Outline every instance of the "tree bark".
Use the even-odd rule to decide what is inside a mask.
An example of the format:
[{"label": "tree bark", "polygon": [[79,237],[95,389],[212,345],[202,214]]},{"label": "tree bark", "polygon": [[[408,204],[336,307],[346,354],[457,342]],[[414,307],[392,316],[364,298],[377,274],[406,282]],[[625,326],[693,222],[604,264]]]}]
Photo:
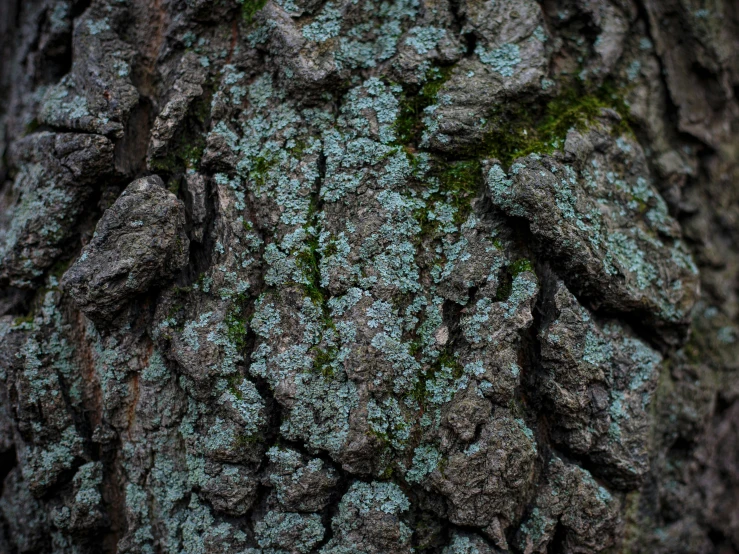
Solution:
[{"label": "tree bark", "polygon": [[286,554],[411,553],[739,553],[739,281],[739,6],[731,0],[383,0],[6,0],[0,3],[0,186],[0,551],[11,553],[210,553]]}]

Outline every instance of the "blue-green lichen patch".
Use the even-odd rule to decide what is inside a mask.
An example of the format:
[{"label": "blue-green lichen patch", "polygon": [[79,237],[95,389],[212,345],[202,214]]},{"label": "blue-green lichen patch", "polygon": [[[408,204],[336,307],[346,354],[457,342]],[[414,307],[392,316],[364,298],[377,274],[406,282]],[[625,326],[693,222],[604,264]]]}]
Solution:
[{"label": "blue-green lichen patch", "polygon": [[53,521],[55,526],[68,532],[87,532],[106,525],[101,489],[103,474],[103,464],[99,462],[89,462],[78,468],[72,482],[74,493],[73,501],[61,508],[52,512]]},{"label": "blue-green lichen patch", "polygon": [[442,554],[495,554],[500,551],[493,546],[481,536],[473,533],[466,532],[454,531],[451,539],[448,545],[443,549]]},{"label": "blue-green lichen patch", "polygon": [[213,461],[233,463],[258,462],[265,451],[264,438],[268,423],[265,403],[252,383],[242,378],[236,386],[232,385],[219,397],[214,406],[217,409],[208,409],[205,403],[190,398],[187,408],[187,412],[180,425],[180,430],[188,446],[188,454],[202,456]]},{"label": "blue-green lichen patch", "polygon": [[[316,305],[312,299],[301,294],[300,289],[285,288],[281,295],[274,293],[260,299],[250,324],[260,338],[251,359],[250,373],[265,378],[272,388],[276,399],[288,410],[281,430],[288,438],[302,438],[314,447],[338,454],[348,437],[350,412],[358,403],[355,385],[348,380],[340,362],[345,354],[339,348],[340,334],[327,321],[320,305]],[[290,306],[289,299],[300,299],[302,308],[297,314]],[[329,360],[324,357],[329,349],[335,353]]]},{"label": "blue-green lichen patch", "polygon": [[[372,78],[345,93],[336,117],[326,110],[300,110],[264,76],[247,84],[243,75],[227,68],[221,89],[214,95],[214,110],[235,114],[211,131],[206,159],[222,168],[215,178],[223,213],[242,218],[242,228],[270,239],[250,251],[250,269],[264,263],[264,290],[254,302],[246,331],[256,338],[247,363],[252,376],[265,382],[282,408],[281,437],[304,444],[312,451],[326,451],[345,470],[387,476],[397,474],[416,486],[423,486],[452,453],[468,451],[478,429],[491,418],[492,402],[512,403],[522,375],[517,362],[520,334],[532,323],[531,309],[539,287],[531,263],[518,256],[509,260],[504,248],[508,240],[503,221],[477,211],[484,182],[479,161],[447,161],[404,147],[397,120],[403,117],[403,90]],[[185,321],[177,349],[194,360],[211,358],[209,342],[228,352],[228,342],[217,343],[222,315],[200,311],[200,319]],[[210,458],[233,460],[234,434],[222,417],[203,419],[210,427],[203,454]],[[464,317],[465,333],[453,338],[443,310],[447,300],[465,306],[476,286],[480,292]],[[278,498],[288,511],[298,509],[304,501],[292,497],[286,480],[275,475]],[[249,103],[244,112],[231,112],[228,106],[234,86],[241,86]],[[228,261],[240,276],[232,240],[230,248],[216,245],[215,259]],[[294,470],[315,483],[330,481],[321,471]],[[211,272],[198,293],[212,294],[219,274]],[[224,366],[210,375],[231,375],[235,371]],[[452,431],[453,444],[440,444],[440,437]],[[478,304],[485,322],[474,327]],[[198,366],[188,362],[186,371],[195,377]],[[506,286],[501,274],[513,275]],[[230,390],[222,398],[238,396]]]},{"label": "blue-green lichen patch", "polygon": [[[625,134],[616,140],[611,134],[613,118],[607,118],[593,124],[588,131],[570,130],[561,153],[550,156],[529,155],[516,161],[506,173],[494,160],[487,165],[487,184],[491,200],[509,215],[526,218],[536,239],[547,243],[551,258],[568,267],[568,282],[578,293],[597,298],[608,311],[640,313],[656,325],[665,340],[671,341],[680,335],[697,294],[697,270],[680,236],[677,224],[667,212],[667,207],[652,185],[643,152],[634,139]],[[592,146],[598,140],[604,145],[597,150]]]},{"label": "blue-green lichen patch", "polygon": [[[243,515],[254,501],[257,486],[251,469],[239,457],[237,465],[223,461],[239,453],[229,445],[241,446],[242,442],[232,440],[225,422],[234,411],[234,406],[220,406],[215,421],[203,422],[198,420],[212,415],[206,405],[194,399],[194,393],[209,395],[210,391],[191,387],[186,377],[181,376],[178,380],[182,388],[166,386],[161,358],[155,353],[150,356],[146,379],[139,380],[141,386],[138,393],[141,403],[133,408],[135,415],[121,449],[122,463],[129,468],[129,481],[125,490],[125,506],[133,527],[120,539],[122,545],[141,552],[154,552],[154,528],[156,528],[156,544],[169,551],[201,553],[211,550],[243,550],[246,546],[246,534],[236,526],[223,521],[222,514]],[[165,411],[157,424],[149,424],[152,420],[148,411],[154,403],[153,394],[163,397],[161,405],[174,412],[179,404],[183,411],[168,418]],[[243,401],[249,401],[252,394],[244,383],[235,383],[234,388]],[[128,354],[137,346],[129,344]],[[117,364],[126,359],[119,354]],[[262,452],[255,457],[261,459]]]},{"label": "blue-green lichen patch", "polygon": [[308,514],[276,512],[270,511],[265,515],[263,519],[255,524],[255,533],[258,545],[266,552],[296,552],[302,554],[307,554],[313,551],[313,547],[323,540],[325,530],[321,521],[321,516],[317,514]]},{"label": "blue-green lichen patch", "polygon": [[[396,53],[399,41],[408,23],[418,15],[419,4],[413,0],[396,0],[392,2],[375,3],[371,0],[364,0],[360,9],[365,15],[337,41],[335,56],[337,68],[369,68],[389,59]],[[330,35],[330,31],[323,30],[317,38],[321,38]]]},{"label": "blue-green lichen patch", "polygon": [[483,63],[490,66],[497,73],[504,77],[511,77],[519,64],[521,63],[520,49],[518,45],[514,44],[506,43],[492,50],[487,50],[478,45],[475,52]]},{"label": "blue-green lichen patch", "polygon": [[199,495],[192,493],[187,508],[183,513],[177,515],[176,524],[181,530],[181,546],[178,545],[180,541],[174,542],[173,548],[179,547],[181,551],[190,554],[203,554],[210,551],[245,551],[249,543],[247,534],[238,526],[214,515],[206,502],[201,501]]},{"label": "blue-green lichen patch", "polygon": [[374,481],[369,483],[361,482],[354,482],[341,500],[338,512],[332,519],[333,538],[320,550],[324,554],[344,554],[361,551],[370,554],[379,554],[383,552],[411,552],[412,529],[403,521],[403,515],[410,507],[409,499],[395,483]]}]

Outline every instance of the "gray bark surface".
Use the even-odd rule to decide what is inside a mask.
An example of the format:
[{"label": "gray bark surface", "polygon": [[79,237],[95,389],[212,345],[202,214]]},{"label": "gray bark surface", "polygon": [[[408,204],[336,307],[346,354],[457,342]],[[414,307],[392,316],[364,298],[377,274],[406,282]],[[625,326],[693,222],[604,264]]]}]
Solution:
[{"label": "gray bark surface", "polygon": [[739,5],[731,0],[3,0],[0,8],[0,553],[470,554],[531,553],[735,553],[739,546]]}]

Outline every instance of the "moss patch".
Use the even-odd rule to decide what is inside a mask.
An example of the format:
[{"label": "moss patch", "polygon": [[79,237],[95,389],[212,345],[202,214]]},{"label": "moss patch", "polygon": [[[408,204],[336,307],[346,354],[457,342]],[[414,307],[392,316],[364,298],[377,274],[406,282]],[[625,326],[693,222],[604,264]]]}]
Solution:
[{"label": "moss patch", "polygon": [[458,225],[466,221],[471,211],[471,201],[480,190],[482,183],[482,168],[479,160],[471,160],[467,161],[445,162],[439,168],[438,175],[441,185],[440,193],[444,196],[448,204],[456,209],[454,220]]},{"label": "moss patch", "polygon": [[276,164],[275,160],[262,157],[257,157],[250,165],[249,177],[259,188],[265,186],[269,172]]},{"label": "moss patch", "polygon": [[569,87],[542,107],[532,106],[523,106],[515,110],[501,109],[490,118],[495,121],[479,146],[469,149],[465,153],[465,157],[475,158],[484,157],[498,158],[507,167],[517,158],[533,153],[549,153],[562,147],[568,131],[572,128],[583,129],[600,115],[603,108],[613,109],[621,116],[621,120],[616,126],[615,133],[631,133],[628,108],[623,99],[623,95],[611,84],[607,83],[590,92],[579,86]]},{"label": "moss patch", "polygon": [[395,124],[398,143],[405,145],[417,143],[423,129],[422,119],[425,108],[435,104],[438,91],[451,75],[453,65],[443,67],[435,67],[429,70],[427,80],[420,88],[408,88],[404,93],[400,102],[400,112]]},{"label": "moss patch", "polygon": [[242,0],[242,4],[241,9],[242,20],[247,24],[252,23],[257,12],[261,10],[266,4],[266,0]]},{"label": "moss patch", "polygon": [[35,317],[33,313],[22,316],[18,316],[14,318],[13,322],[12,327],[16,328],[20,327],[25,328],[29,328],[34,322]]},{"label": "moss patch", "polygon": [[[303,272],[304,282],[299,284],[302,288],[305,295],[321,310],[324,330],[330,329],[335,332],[336,328],[328,307],[327,301],[330,295],[321,285],[320,258],[318,234],[313,230],[313,226],[318,224],[317,218],[319,210],[317,196],[314,196],[310,206],[305,227],[307,238],[300,250],[295,253],[297,264]],[[321,344],[325,344],[323,335],[318,343],[308,350],[313,354],[313,370],[327,378],[332,378],[334,374],[334,363],[338,354],[338,348],[334,346],[322,347]]]},{"label": "moss patch", "polygon": [[511,264],[508,267],[512,277],[514,278],[521,273],[526,272],[533,272],[533,266],[531,262],[527,259],[520,259],[515,261]]},{"label": "moss patch", "polygon": [[241,352],[246,346],[246,340],[248,329],[247,318],[244,316],[245,308],[249,296],[245,292],[235,297],[235,301],[228,311],[224,319],[224,323],[226,327],[226,333],[227,337],[236,347]]},{"label": "moss patch", "polygon": [[451,346],[443,350],[437,359],[432,365],[421,372],[413,390],[411,391],[410,396],[423,408],[427,407],[429,392],[427,386],[427,382],[433,379],[440,370],[444,367],[450,369],[453,379],[457,380],[461,378],[463,374],[463,368],[453,353]]},{"label": "moss patch", "polygon": [[316,372],[321,374],[324,378],[332,378],[334,375],[333,363],[336,359],[339,350],[335,347],[330,347],[326,349],[314,347],[311,350],[314,354],[313,368]]},{"label": "moss patch", "polygon": [[465,222],[472,212],[472,201],[479,193],[483,184],[481,162],[476,160],[446,161],[439,159],[434,162],[434,168],[430,174],[438,179],[439,188],[426,199],[426,207],[416,210],[414,215],[421,228],[421,232],[418,237],[420,241],[425,237],[434,237],[438,234],[439,222],[430,217],[430,209],[438,202],[448,206],[454,209],[453,223],[458,226]]}]

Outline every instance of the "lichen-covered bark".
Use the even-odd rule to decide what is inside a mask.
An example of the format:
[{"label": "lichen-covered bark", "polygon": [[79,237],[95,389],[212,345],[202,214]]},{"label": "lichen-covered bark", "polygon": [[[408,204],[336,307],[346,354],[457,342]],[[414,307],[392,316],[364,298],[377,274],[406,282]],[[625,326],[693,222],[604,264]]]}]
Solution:
[{"label": "lichen-covered bark", "polygon": [[0,551],[11,553],[211,553],[270,554],[722,553],[739,552],[739,101],[739,7],[729,0],[48,0],[0,2],[0,187]]}]

